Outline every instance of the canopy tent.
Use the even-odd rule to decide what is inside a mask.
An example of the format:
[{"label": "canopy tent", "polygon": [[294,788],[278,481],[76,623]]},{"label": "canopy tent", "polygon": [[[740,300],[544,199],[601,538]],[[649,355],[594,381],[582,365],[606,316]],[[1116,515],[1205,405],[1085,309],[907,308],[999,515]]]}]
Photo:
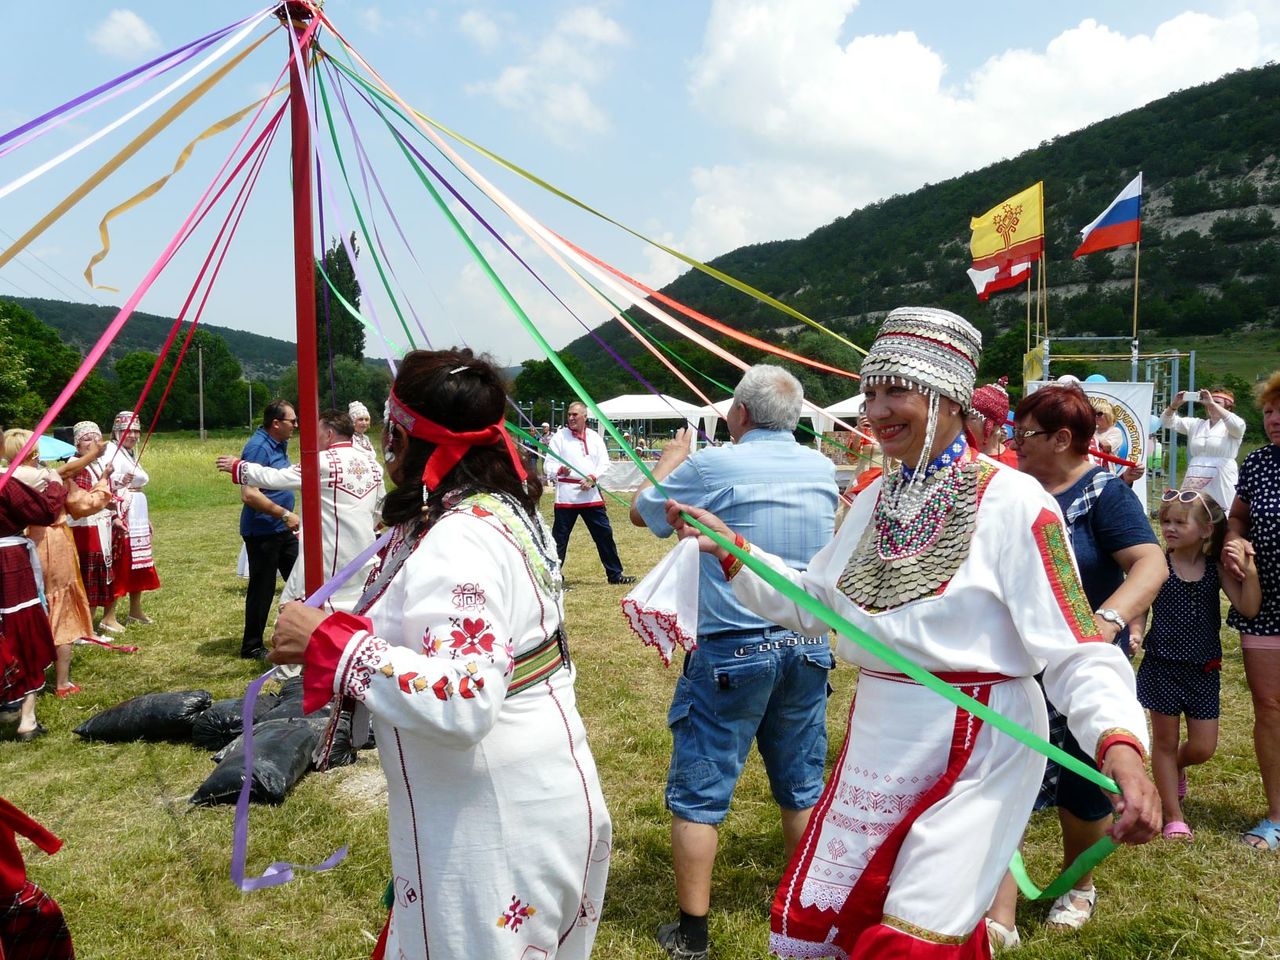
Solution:
[{"label": "canopy tent", "polygon": [[834,428],[836,418],[852,423],[862,414],[865,403],[863,395],[859,393],[844,400],[831,405],[813,416],[815,432],[820,434],[830,431]]},{"label": "canopy tent", "polygon": [[709,436],[713,433],[716,415],[703,406],[680,400],[665,394],[627,394],[598,403],[599,410],[614,423],[620,420],[654,420],[677,419],[696,426],[700,423]]}]

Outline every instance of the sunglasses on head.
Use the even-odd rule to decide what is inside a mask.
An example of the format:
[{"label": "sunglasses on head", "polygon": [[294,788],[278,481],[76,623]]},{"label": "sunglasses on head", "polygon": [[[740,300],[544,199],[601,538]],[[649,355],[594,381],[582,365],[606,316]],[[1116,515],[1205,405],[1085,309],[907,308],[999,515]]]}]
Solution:
[{"label": "sunglasses on head", "polygon": [[1193,503],[1199,500],[1204,506],[1212,521],[1217,513],[1221,513],[1221,508],[1216,504],[1211,504],[1199,490],[1179,490],[1171,488],[1165,490],[1161,496],[1161,500],[1166,503],[1177,502],[1187,504]]}]

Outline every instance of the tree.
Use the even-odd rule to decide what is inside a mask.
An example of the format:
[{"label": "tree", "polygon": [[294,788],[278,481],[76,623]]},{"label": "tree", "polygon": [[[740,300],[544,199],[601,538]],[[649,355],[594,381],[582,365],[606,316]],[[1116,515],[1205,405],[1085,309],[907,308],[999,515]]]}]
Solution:
[{"label": "tree", "polygon": [[[343,357],[362,360],[365,344],[365,331],[361,322],[350,314],[334,294],[328,283],[358,312],[360,307],[361,289],[345,246],[335,238],[318,263],[315,278],[318,368],[323,383],[327,375],[330,352],[334,358]],[[354,231],[349,240],[352,249],[358,258],[359,252]]]},{"label": "tree", "polygon": [[[7,371],[11,376],[20,366],[26,387],[19,396],[11,387],[6,401],[4,391],[0,387],[0,421],[8,426],[21,421],[33,427],[40,417],[55,401],[81,364],[83,359],[79,352],[63,343],[58,332],[15,303],[0,300],[0,320],[8,343],[0,346],[0,377]],[[114,391],[96,372],[91,372],[58,417],[65,423],[88,418],[100,423],[113,417]]]},{"label": "tree", "polygon": [[[377,364],[367,361],[360,361],[347,357],[336,357],[334,363],[334,379],[337,392],[333,402],[335,408],[345,412],[349,403],[354,400],[359,400],[367,406],[376,422],[379,418],[390,391],[391,378],[386,364]],[[286,369],[281,376],[277,386],[277,395],[295,401],[298,396],[298,382],[297,367],[296,363]],[[329,404],[327,370],[320,383],[321,409]]]},{"label": "tree", "polygon": [[0,316],[0,424],[6,427],[33,424],[39,416],[43,405],[41,399],[27,385],[31,371],[24,361],[23,355],[18,351],[8,330],[8,320]]},{"label": "tree", "polygon": [[[204,423],[206,427],[234,426],[243,423],[247,415],[248,385],[243,379],[240,365],[221,336],[202,329],[196,331],[176,375],[157,426],[166,429],[196,429],[200,421],[200,354],[203,353],[203,385]],[[136,350],[117,360],[114,366],[118,383],[118,396],[121,408],[135,406],[155,363],[156,354]],[[163,363],[141,411],[144,423],[151,424],[179,355],[176,344]]]},{"label": "tree", "polygon": [[[551,401],[573,399],[573,392],[550,360],[531,360],[522,363],[522,369],[513,386],[514,399],[534,403],[534,421],[551,421],[550,407]],[[561,358],[571,373],[580,378],[583,371],[583,364],[576,356],[562,353]]]}]

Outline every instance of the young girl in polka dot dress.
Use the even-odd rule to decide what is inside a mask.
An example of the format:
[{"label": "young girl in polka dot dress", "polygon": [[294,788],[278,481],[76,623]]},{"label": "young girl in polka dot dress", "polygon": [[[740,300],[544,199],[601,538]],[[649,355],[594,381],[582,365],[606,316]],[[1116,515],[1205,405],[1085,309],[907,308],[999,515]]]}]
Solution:
[{"label": "young girl in polka dot dress", "polygon": [[[1223,547],[1227,526],[1224,511],[1211,497],[1199,491],[1166,491],[1159,515],[1170,575],[1153,602],[1151,626],[1143,642],[1144,657],[1137,674],[1137,698],[1150,712],[1152,731],[1152,767],[1155,781],[1162,799],[1165,839],[1191,841],[1194,834],[1184,820],[1181,805],[1187,786],[1185,767],[1209,761],[1216,749],[1220,708],[1221,626],[1220,587],[1237,609],[1252,617],[1261,606],[1261,591],[1256,566],[1239,539]],[[1223,559],[1236,559],[1246,572],[1243,582],[1224,572]],[[1180,718],[1187,716],[1187,740],[1180,743]]]}]

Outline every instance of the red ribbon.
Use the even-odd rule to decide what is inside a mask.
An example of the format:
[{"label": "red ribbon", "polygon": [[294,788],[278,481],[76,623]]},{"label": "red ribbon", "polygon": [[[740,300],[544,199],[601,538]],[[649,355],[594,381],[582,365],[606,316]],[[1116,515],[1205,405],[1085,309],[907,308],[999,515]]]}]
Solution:
[{"label": "red ribbon", "polygon": [[455,431],[429,420],[406,407],[393,391],[389,399],[389,415],[391,420],[401,426],[413,437],[437,445],[423,469],[422,480],[428,491],[434,491],[470,448],[477,446],[496,446],[505,444],[512,464],[521,482],[527,480],[527,474],[512,438],[505,428],[503,420],[476,431]]}]

